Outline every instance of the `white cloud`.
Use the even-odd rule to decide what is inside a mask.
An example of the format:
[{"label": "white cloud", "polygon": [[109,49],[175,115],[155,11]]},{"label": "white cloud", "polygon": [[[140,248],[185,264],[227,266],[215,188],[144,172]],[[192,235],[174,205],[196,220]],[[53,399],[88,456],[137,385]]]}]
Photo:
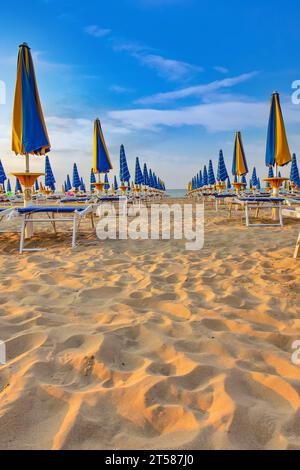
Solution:
[{"label": "white cloud", "polygon": [[86,27],[85,26],[84,30],[86,33],[97,38],[99,38],[107,36],[111,33],[111,29],[105,28],[100,28],[99,26],[95,25],[90,25]]},{"label": "white cloud", "polygon": [[163,56],[152,54],[147,54],[145,55],[141,55],[138,57],[141,63],[154,70],[158,72],[159,75],[171,81],[175,81],[183,79],[188,78],[198,72],[204,71],[201,67],[200,67],[181,61],[165,58]]},{"label": "white cloud", "polygon": [[217,80],[207,84],[201,85],[192,86],[169,92],[155,94],[150,96],[139,99],[137,102],[141,104],[145,104],[164,103],[170,101],[191,97],[199,97],[204,95],[218,90],[224,88],[228,88],[251,79],[259,72],[254,71],[254,72],[247,73],[234,77],[221,80]]},{"label": "white cloud", "polygon": [[222,66],[215,66],[214,69],[218,72],[223,74],[227,74],[229,71],[228,69]]},{"label": "white cloud", "polygon": [[122,86],[118,85],[112,85],[111,87],[110,85],[110,90],[116,93],[120,94],[131,93],[133,90],[127,87]]}]

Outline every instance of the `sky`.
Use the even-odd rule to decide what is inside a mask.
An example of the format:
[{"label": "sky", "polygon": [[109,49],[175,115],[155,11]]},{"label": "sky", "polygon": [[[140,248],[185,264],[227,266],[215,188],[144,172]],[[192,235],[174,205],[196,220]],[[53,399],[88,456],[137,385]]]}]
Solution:
[{"label": "sky", "polygon": [[[27,0],[25,10],[23,1],[12,0],[1,4],[0,29],[0,93],[5,84],[6,102],[0,101],[0,157],[7,173],[24,169],[24,157],[15,157],[11,150],[11,122],[18,50],[19,43],[27,42],[32,51],[40,97],[52,148],[49,156],[58,185],[72,172],[73,161],[77,163],[80,174],[87,182],[92,164],[93,120],[99,116],[114,168],[112,174],[119,174],[119,147],[124,144],[132,176],[136,155],[150,166],[165,182],[168,188],[185,188],[189,180],[212,158],[216,169],[219,150],[223,151],[228,170],[231,169],[235,132],[241,130],[249,168],[256,166],[259,176],[267,176],[264,160],[270,96],[274,90],[279,91],[291,152],[300,153],[300,106],[292,103],[292,83],[300,78],[299,46],[300,42],[299,14],[300,4],[293,0],[287,0],[283,3],[276,0],[253,1],[159,0],[112,0],[108,1],[74,0]],[[31,170],[44,170],[44,157],[31,157]],[[284,168],[282,173],[287,175],[290,169]]]}]

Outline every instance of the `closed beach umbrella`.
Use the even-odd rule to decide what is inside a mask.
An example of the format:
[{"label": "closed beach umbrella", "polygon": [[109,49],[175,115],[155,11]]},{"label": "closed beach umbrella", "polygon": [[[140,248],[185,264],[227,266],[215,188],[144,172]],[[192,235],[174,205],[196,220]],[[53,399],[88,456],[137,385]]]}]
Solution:
[{"label": "closed beach umbrella", "polygon": [[110,186],[107,173],[105,173],[104,184],[105,182],[104,188],[105,190],[109,190]]},{"label": "closed beach umbrella", "polygon": [[245,154],[241,136],[241,132],[237,132],[236,135],[234,150],[233,158],[232,173],[235,176],[242,176],[247,174],[248,173],[248,169]]},{"label": "closed beach umbrella", "polygon": [[72,186],[69,174],[68,173],[66,183],[67,191],[70,191],[72,188]]},{"label": "closed beach umbrella", "polygon": [[105,173],[109,172],[112,168],[112,166],[106,144],[104,138],[101,126],[100,120],[97,118],[94,123],[94,135],[93,158],[93,170],[95,174]]},{"label": "closed beach umbrella", "polygon": [[241,181],[246,187],[247,183],[246,176],[244,175],[242,175]]},{"label": "closed beach umbrella", "polygon": [[39,184],[38,179],[36,179],[35,184],[35,191],[39,191]]},{"label": "closed beach umbrella", "polygon": [[227,189],[231,189],[231,182],[229,177],[228,175],[227,182]]},{"label": "closed beach umbrella", "polygon": [[145,186],[149,186],[149,176],[148,172],[147,165],[148,164],[144,163],[143,174],[144,184]]},{"label": "closed beach umbrella", "polygon": [[81,182],[78,171],[76,163],[75,162],[73,166],[73,170],[72,187],[75,188],[77,190],[80,186]]},{"label": "closed beach umbrella", "polygon": [[280,104],[279,94],[277,92],[273,92],[271,99],[270,112],[268,127],[266,151],[266,156],[265,160],[266,166],[270,167],[279,166],[284,166],[292,160],[287,140],[285,128]]},{"label": "closed beach umbrella", "polygon": [[155,185],[153,177],[152,171],[150,168],[149,173],[149,184],[150,188],[155,188]]},{"label": "closed beach umbrella", "polygon": [[208,177],[208,184],[210,185],[214,185],[216,183],[213,167],[212,160],[209,160]]},{"label": "closed beach umbrella", "polygon": [[257,178],[256,169],[254,166],[253,169],[251,180],[251,186],[257,187]]},{"label": "closed beach umbrella", "polygon": [[45,186],[55,190],[55,179],[52,170],[49,158],[50,157],[46,156],[45,161]]},{"label": "closed beach umbrella", "polygon": [[256,186],[259,191],[261,188],[260,179],[258,176],[257,181],[257,185]]},{"label": "closed beach umbrella", "polygon": [[0,184],[4,185],[4,183],[7,178],[5,173],[4,168],[0,159]]},{"label": "closed beach umbrella", "polygon": [[203,186],[203,179],[202,172],[200,169],[199,174],[199,187],[202,188]]},{"label": "closed beach umbrella", "polygon": [[94,188],[93,182],[94,183],[96,183],[96,180],[95,175],[93,171],[93,167],[91,170],[90,177],[90,188],[91,192]]},{"label": "closed beach umbrella", "polygon": [[7,193],[11,193],[12,192],[11,187],[10,181],[8,178],[7,183]]},{"label": "closed beach umbrella", "polygon": [[207,169],[206,165],[204,165],[203,176],[203,186],[207,186],[208,184],[208,178]]},{"label": "closed beach umbrella", "polygon": [[[49,152],[51,147],[45,123],[38,91],[31,51],[27,44],[23,43],[19,48],[17,68],[17,75],[14,100],[12,132],[12,149],[16,155],[26,155],[26,172],[29,172],[29,154],[36,155],[44,155]],[[28,193],[24,200],[24,204],[31,199],[30,188],[26,186]],[[31,228],[28,233],[30,234]]]},{"label": "closed beach umbrella", "polygon": [[130,173],[128,167],[125,151],[124,145],[121,145],[120,150],[120,179],[121,183],[123,183],[127,182],[129,186],[130,177]]},{"label": "closed beach umbrella", "polygon": [[114,190],[117,191],[118,191],[119,188],[116,175],[114,177]]},{"label": "closed beach umbrella", "polygon": [[22,187],[18,178],[16,178],[15,193],[20,192],[22,192]]},{"label": "closed beach umbrella", "polygon": [[226,181],[228,177],[228,173],[226,167],[222,150],[220,150],[219,155],[218,165],[217,176],[217,180],[223,182],[225,182]]},{"label": "closed beach umbrella", "polygon": [[84,192],[85,192],[85,187],[82,176],[80,179],[80,185],[79,189]]},{"label": "closed beach umbrella", "polygon": [[295,184],[298,185],[299,183],[299,172],[297,163],[296,154],[293,154],[292,158],[292,162],[290,174],[290,181]]},{"label": "closed beach umbrella", "polygon": [[135,183],[136,185],[140,185],[144,183],[143,173],[142,173],[138,157],[136,157],[135,172]]}]

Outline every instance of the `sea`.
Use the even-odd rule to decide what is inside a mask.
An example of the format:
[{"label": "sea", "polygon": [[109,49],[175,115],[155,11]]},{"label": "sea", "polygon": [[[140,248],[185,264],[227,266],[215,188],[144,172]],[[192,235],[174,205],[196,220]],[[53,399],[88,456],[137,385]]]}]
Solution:
[{"label": "sea", "polygon": [[181,198],[185,197],[186,193],[187,193],[187,189],[167,189],[166,192],[166,196],[174,198]]}]

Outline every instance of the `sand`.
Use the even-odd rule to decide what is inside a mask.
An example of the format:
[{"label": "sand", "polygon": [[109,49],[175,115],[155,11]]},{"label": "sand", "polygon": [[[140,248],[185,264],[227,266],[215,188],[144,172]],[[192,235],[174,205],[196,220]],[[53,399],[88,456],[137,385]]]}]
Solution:
[{"label": "sand", "polygon": [[7,343],[7,364],[0,367],[0,449],[300,449],[300,367],[291,363],[293,341],[300,339],[300,262],[291,258],[300,226],[293,222],[281,228],[246,228],[237,218],[228,222],[224,211],[206,210],[205,247],[199,252],[185,251],[184,241],[100,241],[91,233],[82,235],[78,249],[71,251],[69,235],[61,234],[39,240],[48,251],[18,255],[18,235],[0,233],[0,267],[1,271],[0,310],[0,338]]}]

